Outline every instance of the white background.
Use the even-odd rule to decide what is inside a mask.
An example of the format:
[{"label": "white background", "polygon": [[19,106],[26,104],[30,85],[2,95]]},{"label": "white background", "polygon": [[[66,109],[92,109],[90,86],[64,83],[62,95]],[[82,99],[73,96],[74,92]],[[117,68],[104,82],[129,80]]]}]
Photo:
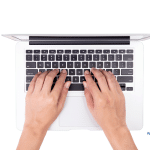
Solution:
[{"label": "white background", "polygon": [[[123,1],[119,0],[98,0],[100,1],[92,0],[93,1],[85,0],[52,0],[47,1],[31,0],[22,1],[20,0],[6,0],[4,1],[0,0],[0,34],[38,34],[70,34],[68,33],[80,34],[95,33],[93,34],[116,33],[150,33],[150,8],[147,0],[127,0]],[[0,150],[12,150],[16,149],[21,132],[16,129],[16,113],[15,90],[15,42],[0,36]],[[106,150],[112,149],[103,132],[93,131],[60,131],[58,132],[48,132],[42,145],[40,150],[58,150],[62,149],[69,150],[84,149],[88,150],[90,149],[97,150],[101,149]],[[145,84],[144,87],[145,95],[144,102],[144,126],[142,130],[138,131],[133,131],[131,132],[138,149],[143,150],[150,150],[150,136],[146,134],[150,131],[150,100],[149,96],[150,84],[150,61],[149,63],[150,55],[150,40],[144,42],[145,49],[144,64],[144,75]]]}]

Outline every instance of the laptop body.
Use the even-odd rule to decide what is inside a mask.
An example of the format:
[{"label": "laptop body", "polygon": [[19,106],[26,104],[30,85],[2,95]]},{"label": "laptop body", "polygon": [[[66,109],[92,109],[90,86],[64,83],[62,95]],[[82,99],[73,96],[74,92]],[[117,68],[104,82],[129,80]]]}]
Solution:
[{"label": "laptop body", "polygon": [[[101,130],[101,129],[92,116],[87,107],[87,106],[84,94],[84,89],[82,83],[84,80],[84,72],[87,68],[89,71],[92,67],[105,69],[107,71],[112,71],[116,77],[120,85],[125,96],[126,102],[126,117],[127,125],[130,130],[140,130],[143,126],[143,91],[144,93],[143,84],[143,60],[144,52],[143,45],[140,41],[150,38],[150,36],[145,34],[146,35],[4,35],[4,36],[12,39],[18,41],[16,48],[16,91],[17,113],[17,128],[22,131],[25,119],[25,98],[28,87],[35,73],[39,71],[44,71],[53,69],[57,68],[61,70],[63,69],[67,69],[67,80],[71,80],[72,82],[71,86],[68,93],[64,107],[62,111],[58,117],[50,127],[49,130],[81,130],[85,129],[90,130]],[[57,82],[58,75],[53,83]],[[97,82],[95,78],[93,77],[93,81]]]}]

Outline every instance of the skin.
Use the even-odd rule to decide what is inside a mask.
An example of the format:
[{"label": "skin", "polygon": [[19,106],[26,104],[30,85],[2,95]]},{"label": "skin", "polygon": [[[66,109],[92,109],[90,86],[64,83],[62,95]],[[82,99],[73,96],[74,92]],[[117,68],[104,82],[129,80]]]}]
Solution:
[{"label": "skin", "polygon": [[[24,127],[22,133],[17,149],[18,150],[39,150],[43,140],[46,134],[48,129],[57,117],[63,108],[65,102],[69,87],[71,83],[69,81],[65,83],[65,79],[67,74],[65,69],[62,71],[59,78],[51,92],[51,88],[53,80],[58,73],[58,69],[52,71],[48,72],[40,73],[36,74],[30,84],[26,97],[26,111]],[[93,68],[91,70],[98,81],[99,89],[93,79],[90,73],[86,70],[85,75],[86,81],[83,82],[85,89],[84,93],[86,98],[88,108],[95,119],[99,125],[100,125],[114,150],[137,150],[131,135],[127,127],[126,122],[125,103],[125,99],[121,89],[114,75],[110,72],[103,71],[102,69],[98,70]]]}]

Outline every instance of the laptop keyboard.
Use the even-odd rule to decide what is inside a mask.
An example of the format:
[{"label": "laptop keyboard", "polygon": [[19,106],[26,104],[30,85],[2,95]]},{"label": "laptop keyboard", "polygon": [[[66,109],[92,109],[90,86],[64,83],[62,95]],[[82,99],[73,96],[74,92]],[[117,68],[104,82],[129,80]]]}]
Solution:
[{"label": "laptop keyboard", "polygon": [[[111,71],[115,76],[121,87],[122,91],[133,91],[133,53],[134,53],[133,49],[86,49],[62,50],[58,50],[53,49],[49,50],[26,50],[26,92],[28,89],[28,87],[34,75],[40,71],[42,72],[46,71],[50,71],[56,68],[58,68],[61,72],[61,70],[66,69],[67,70],[67,74],[66,81],[71,81],[72,83],[69,89],[71,91],[83,91],[84,89],[82,82],[86,80],[85,79],[84,74],[85,70],[89,70],[89,72],[92,67],[98,68],[97,69],[101,68],[107,71]],[[59,73],[55,78],[53,82],[54,82],[52,88],[53,88],[56,82],[59,77]],[[97,82],[96,78],[92,75],[93,80],[97,83]]]}]

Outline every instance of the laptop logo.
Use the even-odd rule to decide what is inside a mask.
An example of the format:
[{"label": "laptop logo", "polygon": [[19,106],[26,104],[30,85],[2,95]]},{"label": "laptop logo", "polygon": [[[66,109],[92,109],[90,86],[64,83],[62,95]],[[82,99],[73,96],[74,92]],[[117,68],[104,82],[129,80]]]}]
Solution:
[{"label": "laptop logo", "polygon": [[147,135],[150,135],[150,132],[147,132]]}]

